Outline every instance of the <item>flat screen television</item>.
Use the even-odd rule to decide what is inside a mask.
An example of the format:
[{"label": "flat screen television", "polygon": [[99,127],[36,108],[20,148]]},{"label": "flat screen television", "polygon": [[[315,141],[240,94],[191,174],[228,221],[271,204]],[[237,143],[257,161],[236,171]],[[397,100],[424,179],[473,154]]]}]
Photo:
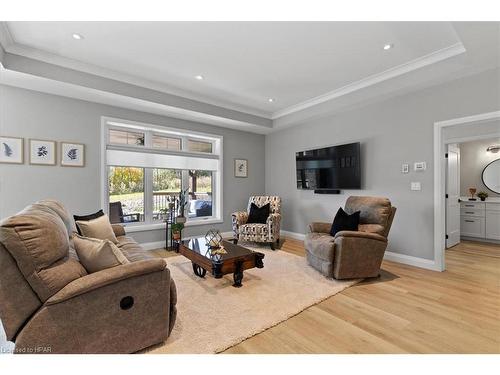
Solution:
[{"label": "flat screen television", "polygon": [[319,190],[336,189],[361,189],[360,142],[353,143],[299,152],[296,153],[296,163],[297,189]]}]

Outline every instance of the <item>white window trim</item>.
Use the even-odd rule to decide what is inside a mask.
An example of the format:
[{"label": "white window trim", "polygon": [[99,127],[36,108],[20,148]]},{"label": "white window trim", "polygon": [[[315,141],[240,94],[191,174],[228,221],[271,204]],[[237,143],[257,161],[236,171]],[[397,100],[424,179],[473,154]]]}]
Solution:
[{"label": "white window trim", "polygon": [[[152,146],[152,134],[171,136],[177,138],[181,138],[182,143],[181,147],[181,151],[173,150],[159,150],[164,153],[169,153],[179,155],[191,156],[195,155],[210,158],[218,158],[218,170],[213,175],[212,181],[214,194],[212,196],[214,212],[212,216],[206,218],[188,219],[185,225],[185,227],[222,223],[223,205],[223,136],[212,134],[139,122],[105,116],[101,116],[101,159],[100,167],[101,183],[101,206],[105,213],[109,214],[109,192],[107,171],[106,152],[109,141],[108,136],[108,129],[122,130],[129,128],[132,130],[145,132],[145,146],[127,145],[112,145],[110,146],[137,151],[144,147]],[[146,169],[144,176],[145,203],[144,201],[145,221],[141,223],[128,224],[124,224],[127,228],[127,232],[134,232],[154,230],[159,230],[165,228],[165,223],[154,223],[148,213],[152,208],[152,202],[148,202],[146,190],[151,188],[148,182]],[[212,143],[212,153],[208,153],[187,151],[186,139],[198,140]]]}]

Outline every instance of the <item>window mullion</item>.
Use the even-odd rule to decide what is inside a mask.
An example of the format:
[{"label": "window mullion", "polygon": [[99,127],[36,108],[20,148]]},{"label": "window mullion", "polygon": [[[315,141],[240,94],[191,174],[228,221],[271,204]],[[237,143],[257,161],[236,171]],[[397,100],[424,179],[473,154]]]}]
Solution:
[{"label": "window mullion", "polygon": [[153,172],[152,168],[145,168],[144,177],[144,198],[145,200],[144,205],[145,223],[153,223]]}]

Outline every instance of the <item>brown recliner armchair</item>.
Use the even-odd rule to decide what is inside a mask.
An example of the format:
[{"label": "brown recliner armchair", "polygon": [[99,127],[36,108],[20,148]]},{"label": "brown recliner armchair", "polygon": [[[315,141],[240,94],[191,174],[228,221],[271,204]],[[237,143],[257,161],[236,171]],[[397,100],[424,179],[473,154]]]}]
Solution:
[{"label": "brown recliner armchair", "polygon": [[357,231],[340,231],[333,238],[330,234],[331,223],[314,222],[309,225],[309,231],[306,235],[304,242],[308,264],[326,276],[339,279],[375,277],[379,275],[380,268],[387,245],[387,238],[392,224],[396,209],[387,198],[375,197],[351,196],[346,200],[345,211],[350,214],[360,210],[360,223]]},{"label": "brown recliner armchair", "polygon": [[113,225],[119,247],[130,263],[89,274],[81,264],[72,246],[71,234],[74,224],[71,217],[60,203],[46,200],[29,206],[19,213],[0,222],[0,316],[8,341],[15,341],[15,353],[132,353],[166,340],[172,330],[176,317],[176,288],[164,259],[152,257],[130,238],[126,237],[122,225]]}]

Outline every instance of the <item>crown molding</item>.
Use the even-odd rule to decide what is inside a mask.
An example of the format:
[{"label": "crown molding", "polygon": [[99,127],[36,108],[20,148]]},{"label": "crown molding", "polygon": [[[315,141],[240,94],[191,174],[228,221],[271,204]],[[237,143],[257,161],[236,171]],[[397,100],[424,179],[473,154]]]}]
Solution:
[{"label": "crown molding", "polygon": [[274,120],[284,116],[292,114],[317,105],[346,95],[351,93],[377,84],[390,79],[413,71],[458,55],[466,52],[464,45],[460,42],[452,45],[397,66],[355,82],[316,97],[291,106],[273,113],[271,117]]}]

